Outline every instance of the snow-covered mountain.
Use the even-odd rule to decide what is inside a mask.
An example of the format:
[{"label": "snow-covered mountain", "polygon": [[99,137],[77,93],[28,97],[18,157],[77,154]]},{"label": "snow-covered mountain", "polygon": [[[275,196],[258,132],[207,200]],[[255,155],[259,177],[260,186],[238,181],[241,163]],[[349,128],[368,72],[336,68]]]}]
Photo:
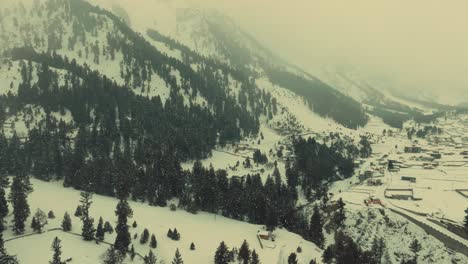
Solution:
[{"label": "snow-covered mountain", "polygon": [[[91,191],[96,194],[92,215],[114,218],[114,202],[130,200],[140,227],[135,224],[130,238],[140,258],[124,261],[141,263],[149,248],[136,240],[145,226],[155,233],[160,244],[151,247],[164,262],[168,263],[176,250],[181,252],[187,263],[211,263],[217,246],[223,240],[232,247],[240,245],[245,238],[263,262],[283,264],[295,255],[301,264],[320,262],[324,247],[334,244],[335,230],[327,232],[326,241],[315,241],[310,211],[324,195],[322,213],[326,214],[327,227],[334,229],[338,215],[337,200],[343,193],[331,184],[335,181],[347,188],[359,177],[355,165],[358,157],[370,158],[369,145],[382,142],[382,130],[393,131],[379,120],[400,128],[407,119],[423,117],[422,113],[433,113],[437,109],[399,98],[380,88],[381,84],[349,71],[326,70],[311,74],[290,64],[262,45],[231,19],[214,10],[207,10],[181,0],[130,0],[0,0],[0,140],[0,192],[12,178],[26,181],[30,174],[35,191],[31,194],[34,209],[46,206],[60,214],[73,209],[78,201],[78,191],[66,187]],[[79,255],[69,248],[80,247],[79,263],[96,263],[105,243],[113,244],[117,236],[109,233],[99,247],[84,242],[73,233],[61,233],[59,220],[50,218],[51,231],[35,235],[29,225],[22,230],[40,243],[40,261],[44,261],[44,239],[50,239],[53,231],[63,235],[66,254]],[[20,240],[19,232],[5,231],[8,251],[18,254],[21,260],[31,261],[35,257],[24,253],[26,240]],[[349,227],[347,236],[368,241],[378,232],[359,232]],[[447,261],[461,259],[441,249],[433,259]],[[165,232],[175,227],[183,234],[181,239],[164,238]],[[401,260],[412,255],[392,247],[392,259]],[[440,245],[428,239],[425,255],[432,257],[432,248]],[[405,241],[409,242],[420,229],[411,225],[412,230]],[[377,235],[396,237],[390,227]],[[391,138],[391,148],[408,143]],[[54,203],[51,194],[57,194],[63,203]],[[335,195],[334,201],[329,201],[328,186]],[[238,250],[231,247],[232,263]],[[398,226],[405,228],[407,224],[398,222]],[[77,215],[72,221],[84,220]],[[273,236],[266,230],[276,229]],[[359,204],[349,212],[364,206]],[[4,216],[10,221],[11,213]]]}]

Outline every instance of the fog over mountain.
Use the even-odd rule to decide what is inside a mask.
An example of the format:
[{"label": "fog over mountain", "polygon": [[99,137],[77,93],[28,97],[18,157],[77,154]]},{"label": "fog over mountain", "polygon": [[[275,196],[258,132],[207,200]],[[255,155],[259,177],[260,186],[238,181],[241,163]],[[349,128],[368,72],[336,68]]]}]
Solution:
[{"label": "fog over mountain", "polygon": [[296,64],[313,73],[324,66],[337,67],[356,70],[370,78],[384,83],[395,92],[430,100],[434,99],[444,103],[456,104],[468,100],[468,96],[464,97],[459,94],[468,91],[468,26],[468,18],[465,13],[468,8],[467,1],[453,1],[445,2],[429,0],[405,1],[381,1],[363,0],[342,2],[338,1],[295,0],[291,1],[259,0],[219,1],[204,0],[193,2],[201,6],[206,5],[215,7],[230,15],[264,44],[290,62]]},{"label": "fog over mountain", "polygon": [[0,264],[28,264],[32,263],[207,264],[468,264],[468,103],[467,90],[468,42],[464,2],[441,3],[429,0],[385,1],[243,0],[0,0]]}]

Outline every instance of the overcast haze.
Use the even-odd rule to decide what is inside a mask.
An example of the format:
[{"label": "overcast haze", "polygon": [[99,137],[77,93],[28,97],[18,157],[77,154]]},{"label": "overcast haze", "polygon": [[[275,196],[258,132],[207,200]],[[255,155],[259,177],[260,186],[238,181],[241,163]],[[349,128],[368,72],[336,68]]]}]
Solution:
[{"label": "overcast haze", "polygon": [[385,1],[366,0],[338,1],[329,0],[325,1],[303,0],[284,1],[268,0],[239,0],[235,1],[221,0],[202,0],[209,5],[218,7],[230,15],[264,44],[290,62],[298,65],[312,72],[320,65],[350,65],[373,78],[377,76],[391,81],[390,85],[398,89],[417,91],[423,90],[441,92],[448,91],[452,94],[468,91],[468,1],[399,0]]}]

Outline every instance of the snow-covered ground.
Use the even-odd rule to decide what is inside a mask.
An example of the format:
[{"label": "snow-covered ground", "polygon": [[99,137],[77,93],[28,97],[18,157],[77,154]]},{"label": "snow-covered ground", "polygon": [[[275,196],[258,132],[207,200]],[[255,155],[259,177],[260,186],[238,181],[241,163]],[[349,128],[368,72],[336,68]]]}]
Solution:
[{"label": "snow-covered ground", "polygon": [[[130,229],[132,237],[136,232],[139,236],[146,227],[154,235],[159,243],[155,252],[159,259],[171,263],[176,248],[179,248],[185,263],[189,264],[206,263],[211,263],[216,249],[222,240],[231,248],[235,247],[239,248],[244,239],[249,242],[251,249],[255,249],[263,263],[284,263],[291,252],[295,252],[298,246],[301,246],[303,251],[299,255],[302,264],[307,264],[312,259],[321,260],[321,251],[313,243],[306,241],[297,235],[281,229],[275,231],[276,239],[274,243],[274,248],[261,248],[255,233],[263,227],[206,213],[191,214],[183,210],[171,211],[168,207],[164,208],[152,206],[137,202],[130,202],[134,215],[130,222],[137,221],[139,227]],[[63,242],[64,258],[73,258],[73,263],[94,264],[100,262],[100,257],[109,247],[103,244],[97,245],[93,242],[86,242],[77,237],[57,231],[6,242],[6,247],[9,252],[17,255],[21,263],[46,263],[51,259],[52,253],[50,246],[54,237],[58,236]],[[57,218],[49,221],[46,229],[60,227],[63,214],[67,211],[73,215],[80,198],[79,192],[70,188],[63,188],[59,182],[50,183],[32,179],[34,191],[30,196],[29,201],[32,213],[39,207],[46,212],[53,210]],[[96,226],[100,216],[114,226],[116,219],[114,212],[117,200],[113,198],[94,195],[90,213],[95,219]],[[167,231],[176,227],[181,235],[180,241],[173,241],[166,237]],[[139,239],[132,241],[136,251],[144,256],[149,250],[148,244],[140,246]],[[81,233],[81,223],[79,219],[72,216],[73,232]],[[105,241],[113,243],[116,233],[112,235],[106,234]],[[15,236],[9,230],[4,233],[5,240]],[[193,241],[197,249],[192,251],[188,248]],[[27,224],[27,234],[32,233],[29,227],[31,216]],[[139,263],[137,257],[135,263]]]}]

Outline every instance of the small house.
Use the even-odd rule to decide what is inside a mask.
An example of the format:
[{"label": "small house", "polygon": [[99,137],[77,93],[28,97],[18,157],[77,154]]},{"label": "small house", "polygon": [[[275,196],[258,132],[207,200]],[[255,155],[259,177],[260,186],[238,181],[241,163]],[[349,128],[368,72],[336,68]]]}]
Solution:
[{"label": "small house", "polygon": [[415,177],[405,176],[401,176],[401,180],[408,181],[414,183],[416,182],[416,178]]},{"label": "small house", "polygon": [[263,230],[261,231],[260,231],[257,233],[258,237],[264,240],[270,240],[272,236],[272,233],[269,231]]}]

